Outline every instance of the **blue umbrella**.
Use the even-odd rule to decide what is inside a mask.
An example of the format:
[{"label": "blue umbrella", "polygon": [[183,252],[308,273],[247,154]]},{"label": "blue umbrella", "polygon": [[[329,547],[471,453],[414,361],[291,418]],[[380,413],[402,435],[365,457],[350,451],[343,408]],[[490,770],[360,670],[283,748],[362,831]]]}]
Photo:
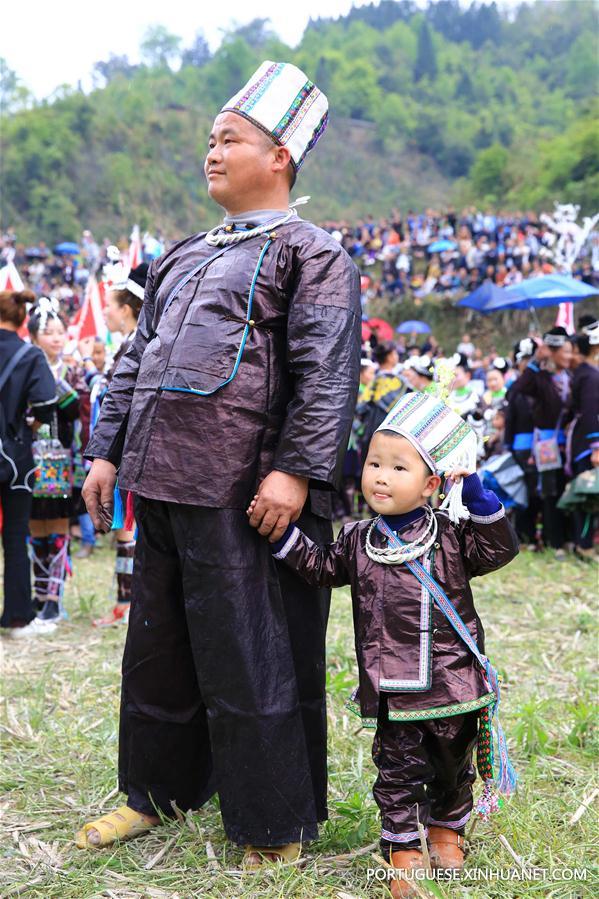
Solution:
[{"label": "blue umbrella", "polygon": [[504,304],[494,306],[495,309],[526,309],[557,305],[564,302],[578,302],[582,300],[599,294],[599,289],[591,286],[568,275],[556,274],[551,274],[542,277],[528,279],[505,289],[506,298]]},{"label": "blue umbrella", "polygon": [[457,244],[449,240],[445,239],[441,239],[432,243],[428,247],[428,252],[433,253],[442,252],[455,249]]},{"label": "blue umbrella", "polygon": [[500,305],[507,302],[509,298],[506,289],[500,287],[490,280],[486,280],[470,294],[460,300],[456,305],[476,310],[483,313],[492,311]]},{"label": "blue umbrella", "polygon": [[71,242],[62,242],[54,247],[54,253],[60,255],[76,255],[80,253],[80,249],[77,243]]},{"label": "blue umbrella", "polygon": [[404,334],[411,334],[415,333],[420,334],[430,333],[431,329],[425,322],[416,320],[410,320],[404,322],[396,328],[397,333]]}]

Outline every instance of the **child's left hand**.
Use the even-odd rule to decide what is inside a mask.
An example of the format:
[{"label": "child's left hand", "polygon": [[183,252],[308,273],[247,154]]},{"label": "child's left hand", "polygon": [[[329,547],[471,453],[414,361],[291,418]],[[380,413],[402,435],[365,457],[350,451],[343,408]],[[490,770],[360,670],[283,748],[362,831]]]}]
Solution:
[{"label": "child's left hand", "polygon": [[256,494],[252,500],[247,510],[246,511],[247,517],[251,517],[258,499],[258,494]]},{"label": "child's left hand", "polygon": [[445,477],[451,480],[455,484],[460,483],[461,479],[467,477],[473,473],[462,467],[456,467],[456,468],[449,470],[444,473]]}]

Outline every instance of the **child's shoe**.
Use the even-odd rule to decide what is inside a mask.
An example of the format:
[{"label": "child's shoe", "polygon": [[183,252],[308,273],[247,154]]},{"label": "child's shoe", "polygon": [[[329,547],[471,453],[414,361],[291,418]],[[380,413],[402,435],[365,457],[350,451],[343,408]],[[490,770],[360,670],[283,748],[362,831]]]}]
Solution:
[{"label": "child's shoe", "polygon": [[462,869],[464,864],[464,837],[451,829],[437,826],[429,826],[429,833],[428,838],[431,863],[433,867],[443,869]]},{"label": "child's shoe", "polygon": [[[392,867],[397,871],[399,875],[404,874],[409,876],[410,872],[418,870],[424,870],[423,854],[419,851],[414,849],[407,849],[405,850],[400,850],[390,853],[390,862]],[[414,888],[414,881],[401,879],[398,877],[390,882],[390,889],[393,899],[406,899],[419,895]]]}]

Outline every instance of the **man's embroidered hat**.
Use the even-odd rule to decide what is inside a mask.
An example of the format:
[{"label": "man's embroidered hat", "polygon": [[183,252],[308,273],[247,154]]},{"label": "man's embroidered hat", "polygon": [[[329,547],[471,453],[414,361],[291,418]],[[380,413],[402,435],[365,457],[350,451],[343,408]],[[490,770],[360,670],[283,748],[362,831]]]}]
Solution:
[{"label": "man's embroidered hat", "polygon": [[221,112],[231,111],[240,114],[269,135],[274,142],[289,149],[294,167],[299,170],[307,154],[314,146],[326,128],[328,120],[328,99],[301,70],[292,64],[267,61],[263,62],[244,87],[223,106]]},{"label": "man's embroidered hat", "polygon": [[[377,431],[391,431],[407,439],[415,448],[429,467],[434,473],[443,474],[457,467],[463,467],[469,472],[476,471],[477,449],[477,437],[471,427],[439,397],[418,392],[412,392],[401,398],[392,408]],[[446,508],[453,521],[469,516],[461,500],[462,482],[454,486],[441,508]]]}]

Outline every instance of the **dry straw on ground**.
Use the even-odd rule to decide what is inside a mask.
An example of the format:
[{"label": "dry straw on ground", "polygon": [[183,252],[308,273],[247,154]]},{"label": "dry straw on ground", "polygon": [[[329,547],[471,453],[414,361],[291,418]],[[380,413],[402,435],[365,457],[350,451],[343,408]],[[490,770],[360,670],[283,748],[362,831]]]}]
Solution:
[{"label": "dry straw on ground", "polygon": [[[133,842],[94,852],[77,851],[73,833],[87,818],[104,813],[119,804],[115,774],[120,666],[124,629],[94,630],[89,621],[110,606],[112,554],[104,548],[89,560],[75,563],[75,574],[67,593],[68,618],[53,637],[24,644],[2,639],[0,835],[0,896],[34,899],[93,899],[97,897],[165,899],[261,897],[268,899],[359,899],[387,895],[383,886],[368,878],[368,870],[378,867],[377,815],[371,796],[374,769],[370,760],[371,731],[356,732],[358,722],[344,710],[344,701],[355,680],[350,604],[347,590],[335,590],[328,641],[328,670],[330,709],[330,818],[318,842],[308,847],[299,863],[252,875],[240,873],[241,850],[225,842],[215,799],[201,810],[166,822],[164,826]],[[550,555],[522,554],[508,569],[474,582],[476,602],[486,627],[488,652],[504,674],[503,720],[521,780],[518,793],[489,824],[479,823],[470,834],[469,868],[493,866],[517,871],[570,868],[586,869],[586,882],[535,880],[424,886],[423,895],[467,897],[572,897],[597,895],[596,854],[598,792],[593,782],[596,745],[596,569],[576,562],[556,563]]]}]

